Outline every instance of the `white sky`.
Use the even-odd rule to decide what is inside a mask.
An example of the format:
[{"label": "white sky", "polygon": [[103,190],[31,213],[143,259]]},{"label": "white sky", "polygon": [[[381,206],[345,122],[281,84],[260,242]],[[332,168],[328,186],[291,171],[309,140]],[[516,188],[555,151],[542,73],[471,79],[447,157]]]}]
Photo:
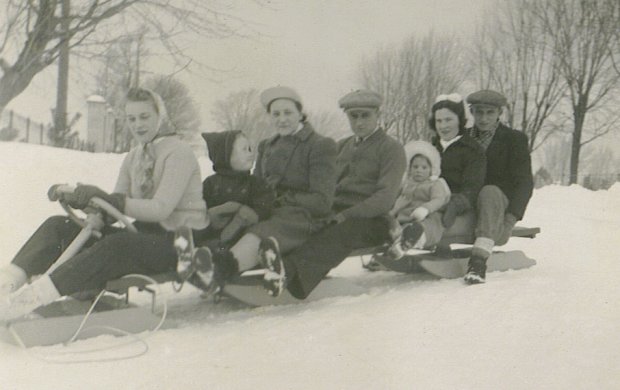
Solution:
[{"label": "white sky", "polygon": [[[468,32],[481,11],[486,0],[457,1],[453,0],[397,0],[375,1],[328,0],[274,2],[265,7],[258,7],[250,1],[243,1],[241,16],[256,23],[261,35],[253,39],[228,39],[218,40],[198,39],[187,49],[193,58],[223,71],[216,74],[179,72],[179,78],[188,85],[201,113],[204,130],[216,130],[210,117],[210,112],[215,101],[226,97],[229,93],[249,88],[263,89],[277,84],[290,85],[299,92],[308,110],[330,109],[337,110],[337,100],[348,91],[358,88],[356,73],[360,60],[365,56],[372,56],[380,45],[399,44],[412,34],[422,35],[432,28],[437,32]],[[44,74],[37,76],[29,88],[8,106],[23,115],[29,115],[38,120],[49,121],[51,108],[55,101],[55,79],[56,67],[52,66]],[[93,85],[73,78],[70,89],[69,111],[86,113],[85,98],[92,93]],[[152,61],[145,66],[161,74],[173,71],[164,59],[156,63]],[[86,121],[82,118],[80,128]],[[81,66],[74,61],[73,66]]]}]

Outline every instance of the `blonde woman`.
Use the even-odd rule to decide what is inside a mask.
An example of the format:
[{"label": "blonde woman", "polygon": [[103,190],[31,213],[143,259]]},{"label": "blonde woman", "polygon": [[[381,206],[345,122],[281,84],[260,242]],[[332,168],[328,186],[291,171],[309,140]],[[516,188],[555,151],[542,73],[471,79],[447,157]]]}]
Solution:
[{"label": "blonde woman", "polygon": [[[100,197],[134,220],[138,233],[112,228],[104,228],[104,237],[93,243],[49,273],[45,273],[80,231],[80,227],[67,217],[55,216],[46,220],[20,250],[9,265],[0,270],[0,321],[7,321],[24,315],[63,296],[71,295],[81,291],[102,289],[107,281],[132,273],[150,274],[176,270],[177,256],[173,243],[174,232],[180,225],[203,230],[208,224],[205,202],[202,197],[202,186],[199,167],[190,147],[178,139],[168,124],[166,109],[160,96],[150,90],[137,88],[129,91],[126,96],[125,113],[129,130],[138,145],[127,154],[122,164],[115,188],[111,195],[92,185],[78,185],[73,194],[58,194],[54,185],[50,190],[50,197],[64,197],[68,204],[77,209],[84,209],[93,197]],[[27,279],[40,274],[44,275],[26,286]]]}]

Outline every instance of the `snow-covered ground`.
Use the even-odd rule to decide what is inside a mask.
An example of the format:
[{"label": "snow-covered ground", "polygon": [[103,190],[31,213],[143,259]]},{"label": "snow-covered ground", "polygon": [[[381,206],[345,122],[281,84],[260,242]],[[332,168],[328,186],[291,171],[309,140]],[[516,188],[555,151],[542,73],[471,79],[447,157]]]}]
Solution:
[{"label": "snow-covered ground", "polygon": [[[143,345],[135,343],[106,350],[129,339],[104,336],[65,346],[42,347],[25,350],[7,343],[0,343],[0,389],[402,389],[619,389],[620,385],[620,264],[617,255],[620,243],[620,183],[608,191],[592,192],[579,187],[548,187],[535,191],[523,225],[540,226],[543,232],[534,240],[513,239],[505,248],[520,249],[539,262],[535,267],[525,270],[489,274],[487,284],[469,287],[456,280],[423,280],[388,272],[370,274],[361,270],[359,258],[348,259],[333,273],[350,278],[368,289],[366,295],[334,298],[305,304],[253,309],[226,300],[217,305],[200,299],[197,291],[188,287],[178,294],[163,286],[176,327],[144,335],[149,351],[133,360],[120,357],[139,354]],[[47,188],[54,183],[92,183],[111,190],[122,156],[84,153],[13,143],[0,143],[0,254],[0,264],[6,264],[43,219],[63,210],[46,199]],[[111,362],[53,364],[45,360],[100,360],[112,358]],[[87,349],[97,350],[89,354],[77,353]]]}]

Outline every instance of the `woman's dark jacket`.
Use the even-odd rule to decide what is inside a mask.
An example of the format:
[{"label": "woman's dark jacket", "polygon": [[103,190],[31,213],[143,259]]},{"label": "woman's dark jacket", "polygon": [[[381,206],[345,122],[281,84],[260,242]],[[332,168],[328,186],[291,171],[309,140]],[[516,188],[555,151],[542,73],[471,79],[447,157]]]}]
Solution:
[{"label": "woman's dark jacket", "polygon": [[515,216],[517,220],[521,220],[533,191],[533,180],[530,155],[527,136],[523,132],[512,129],[500,123],[486,151],[486,176],[485,185],[494,185],[499,187],[507,197],[509,201],[507,212]]},{"label": "woman's dark jacket", "polygon": [[461,138],[444,150],[437,136],[431,141],[441,154],[441,177],[445,179],[453,195],[454,194],[462,194],[467,198],[471,206],[475,207],[478,194],[485,182],[486,174],[486,160],[484,151],[480,145],[472,138],[468,134],[463,134]]}]

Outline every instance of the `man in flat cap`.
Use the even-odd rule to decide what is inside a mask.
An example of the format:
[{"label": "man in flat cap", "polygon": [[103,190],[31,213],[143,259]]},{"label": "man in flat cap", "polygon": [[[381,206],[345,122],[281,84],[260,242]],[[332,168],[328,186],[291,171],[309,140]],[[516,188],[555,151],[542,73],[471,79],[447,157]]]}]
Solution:
[{"label": "man in flat cap", "polygon": [[517,221],[522,219],[533,190],[533,180],[527,136],[521,132],[510,128],[501,123],[499,119],[507,100],[502,94],[491,90],[481,90],[467,96],[467,101],[474,119],[474,126],[466,131],[486,150],[487,168],[485,183],[478,196],[476,210],[477,216],[475,230],[475,239],[465,280],[469,285],[485,282],[486,262],[496,245],[504,245],[509,239],[511,232]]},{"label": "man in flat cap", "polygon": [[391,209],[397,197],[406,166],[406,158],[403,146],[379,127],[379,110],[383,99],[378,93],[367,90],[358,90],[348,94],[339,100],[339,104],[348,118],[353,135],[338,142],[337,171],[337,184],[332,216],[326,221],[327,227],[283,258],[287,288],[292,295],[301,299],[305,298],[327,274],[330,270],[342,262],[354,249],[380,245],[389,240],[389,226],[385,216]]}]

